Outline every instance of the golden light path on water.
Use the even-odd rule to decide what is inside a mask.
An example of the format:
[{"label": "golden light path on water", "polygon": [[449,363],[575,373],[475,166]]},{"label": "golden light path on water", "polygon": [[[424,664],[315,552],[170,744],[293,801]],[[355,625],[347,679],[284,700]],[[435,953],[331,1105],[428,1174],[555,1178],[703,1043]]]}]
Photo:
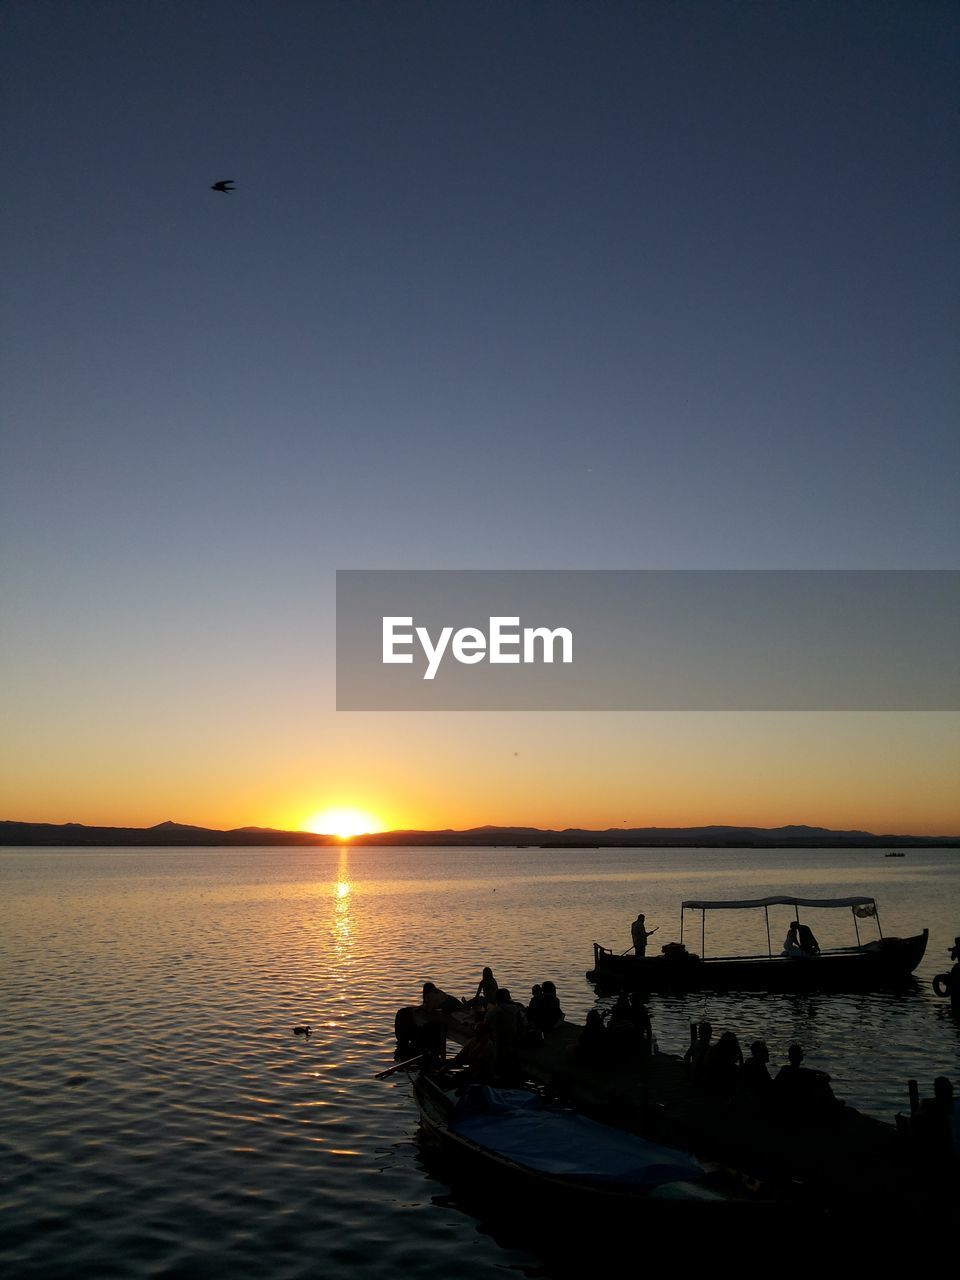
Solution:
[{"label": "golden light path on water", "polygon": [[[308,1280],[320,1269],[333,1280],[377,1280],[387,1270],[420,1280],[476,1280],[531,1265],[530,1255],[484,1235],[448,1202],[449,1188],[421,1162],[415,1109],[404,1077],[374,1078],[393,1062],[395,1011],[418,1000],[426,979],[457,995],[472,996],[484,964],[522,1000],[533,982],[554,979],[568,1018],[581,1023],[598,998],[585,978],[593,939],[623,951],[638,909],[668,942],[679,935],[681,899],[876,895],[886,936],[930,929],[929,949],[909,992],[809,996],[695,993],[651,998],[651,1014],[661,1050],[682,1053],[697,1018],[768,1043],[776,1067],[793,1040],[802,1043],[812,1066],[832,1074],[836,1095],[888,1122],[906,1105],[906,1078],[956,1077],[960,1029],[931,987],[957,931],[960,852],[916,850],[890,861],[877,851],[382,849],[345,844],[289,849],[7,851],[0,854],[0,956],[10,1014],[0,1046],[0,1154],[10,1169],[2,1233],[20,1274],[59,1274],[67,1257],[74,1275],[102,1279],[117,1259],[132,1280],[163,1274],[198,1274],[214,1247],[218,1272]],[[705,937],[710,954],[767,947],[763,912],[711,913]],[[850,913],[833,911],[812,922],[822,945],[850,945]],[[790,910],[770,914],[774,943],[782,940]]]},{"label": "golden light path on water", "polygon": [[[340,851],[336,881],[334,885],[332,929],[333,935],[333,951],[336,963],[337,998],[340,1004],[340,1023],[335,1021],[328,1024],[331,1028],[336,1028],[349,1017],[350,973],[352,966],[353,917],[351,911],[351,885],[349,877],[348,849],[345,845]],[[328,1153],[335,1156],[362,1157],[362,1152],[354,1149],[330,1147]]]}]

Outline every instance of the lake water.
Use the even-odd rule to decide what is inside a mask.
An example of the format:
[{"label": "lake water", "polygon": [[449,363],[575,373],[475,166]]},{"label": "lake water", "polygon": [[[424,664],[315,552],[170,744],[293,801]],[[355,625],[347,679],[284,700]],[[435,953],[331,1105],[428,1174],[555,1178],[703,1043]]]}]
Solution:
[{"label": "lake water", "polygon": [[[512,1269],[543,1274],[537,1256],[460,1211],[415,1146],[416,1114],[404,1079],[373,1080],[392,1060],[394,1011],[416,1000],[426,978],[459,996],[473,993],[484,963],[524,1001],[533,982],[553,978],[568,1017],[581,1022],[596,998],[585,978],[595,940],[624,951],[638,910],[660,929],[650,946],[678,937],[681,898],[876,895],[885,935],[932,933],[915,991],[874,996],[654,996],[650,1010],[662,1050],[683,1051],[689,1022],[703,1016],[746,1041],[763,1036],[777,1066],[792,1039],[804,1043],[810,1065],[829,1070],[839,1097],[887,1120],[906,1105],[906,1078],[958,1077],[960,1027],[929,988],[932,975],[948,968],[947,949],[960,930],[959,851],[910,851],[900,860],[875,851],[775,851],[276,848],[192,850],[0,850],[3,926],[0,953],[7,1013],[0,1052],[0,1151],[5,1185],[0,1202],[0,1258],[9,1274],[107,1277],[239,1275],[274,1277],[408,1275],[432,1280]],[[762,912],[708,915],[707,953],[766,950]],[[805,913],[823,946],[852,942],[849,911]],[[771,911],[778,946],[791,913]],[[300,1022],[314,1027],[308,1041],[292,1033]],[[699,918],[690,916],[693,945],[699,951]]]}]

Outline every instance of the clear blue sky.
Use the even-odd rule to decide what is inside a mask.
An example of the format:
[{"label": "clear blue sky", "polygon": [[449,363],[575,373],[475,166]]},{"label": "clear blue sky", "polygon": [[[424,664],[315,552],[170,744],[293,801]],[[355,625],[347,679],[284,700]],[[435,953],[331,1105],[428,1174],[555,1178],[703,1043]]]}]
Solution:
[{"label": "clear blue sky", "polygon": [[[124,717],[171,716],[202,738],[240,699],[268,754],[301,705],[323,720],[319,736],[359,733],[331,715],[333,572],[337,567],[952,567],[958,565],[958,7],[952,3],[567,3],[557,2],[68,4],[31,1],[4,5],[4,437],[0,500],[10,707],[35,780],[77,775],[89,728],[116,742]],[[229,197],[209,190],[222,177],[237,182]]]}]

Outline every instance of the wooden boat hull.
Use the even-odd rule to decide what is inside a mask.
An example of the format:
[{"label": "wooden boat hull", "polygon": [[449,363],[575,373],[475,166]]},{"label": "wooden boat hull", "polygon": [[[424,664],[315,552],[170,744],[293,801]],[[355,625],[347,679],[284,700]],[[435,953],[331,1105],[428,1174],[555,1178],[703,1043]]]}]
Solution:
[{"label": "wooden boat hull", "polygon": [[594,942],[594,967],[585,976],[600,987],[656,992],[712,990],[780,992],[831,991],[847,992],[877,990],[906,982],[923,957],[929,936],[927,930],[909,939],[887,938],[861,947],[824,952],[814,957],[744,957],[705,959],[689,954],[674,957],[618,955]]},{"label": "wooden boat hull", "polygon": [[421,1132],[443,1155],[461,1177],[467,1177],[486,1189],[495,1188],[498,1200],[513,1200],[527,1211],[532,1203],[542,1203],[554,1209],[601,1211],[606,1215],[622,1211],[628,1214],[639,1205],[652,1201],[660,1204],[673,1203],[728,1204],[727,1197],[696,1181],[676,1180],[657,1185],[638,1186],[591,1182],[544,1172],[523,1165],[497,1151],[480,1145],[451,1128],[453,1101],[427,1073],[420,1073],[413,1081],[414,1094],[420,1114]]}]

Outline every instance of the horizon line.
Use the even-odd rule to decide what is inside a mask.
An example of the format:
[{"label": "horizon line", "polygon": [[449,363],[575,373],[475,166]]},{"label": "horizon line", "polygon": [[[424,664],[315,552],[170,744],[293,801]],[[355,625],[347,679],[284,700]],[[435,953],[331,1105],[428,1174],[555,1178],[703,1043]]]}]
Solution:
[{"label": "horizon line", "polygon": [[594,836],[608,838],[618,835],[628,838],[642,834],[646,836],[673,837],[688,833],[741,833],[759,836],[796,832],[795,838],[812,838],[819,834],[834,837],[887,841],[895,840],[960,842],[960,834],[953,832],[919,835],[907,832],[875,832],[861,828],[832,828],[802,823],[785,823],[771,827],[749,824],[703,823],[686,826],[663,826],[655,825],[607,827],[539,827],[521,823],[499,824],[488,823],[467,827],[407,827],[385,828],[346,835],[328,832],[262,826],[253,824],[221,828],[167,820],[147,826],[6,819],[0,819],[0,828],[49,828],[73,831],[151,833],[197,832],[212,836],[274,836],[301,841],[320,840],[341,844],[356,844],[370,838],[379,843],[394,837],[475,837],[481,834],[503,834],[553,837],[578,836]]}]

